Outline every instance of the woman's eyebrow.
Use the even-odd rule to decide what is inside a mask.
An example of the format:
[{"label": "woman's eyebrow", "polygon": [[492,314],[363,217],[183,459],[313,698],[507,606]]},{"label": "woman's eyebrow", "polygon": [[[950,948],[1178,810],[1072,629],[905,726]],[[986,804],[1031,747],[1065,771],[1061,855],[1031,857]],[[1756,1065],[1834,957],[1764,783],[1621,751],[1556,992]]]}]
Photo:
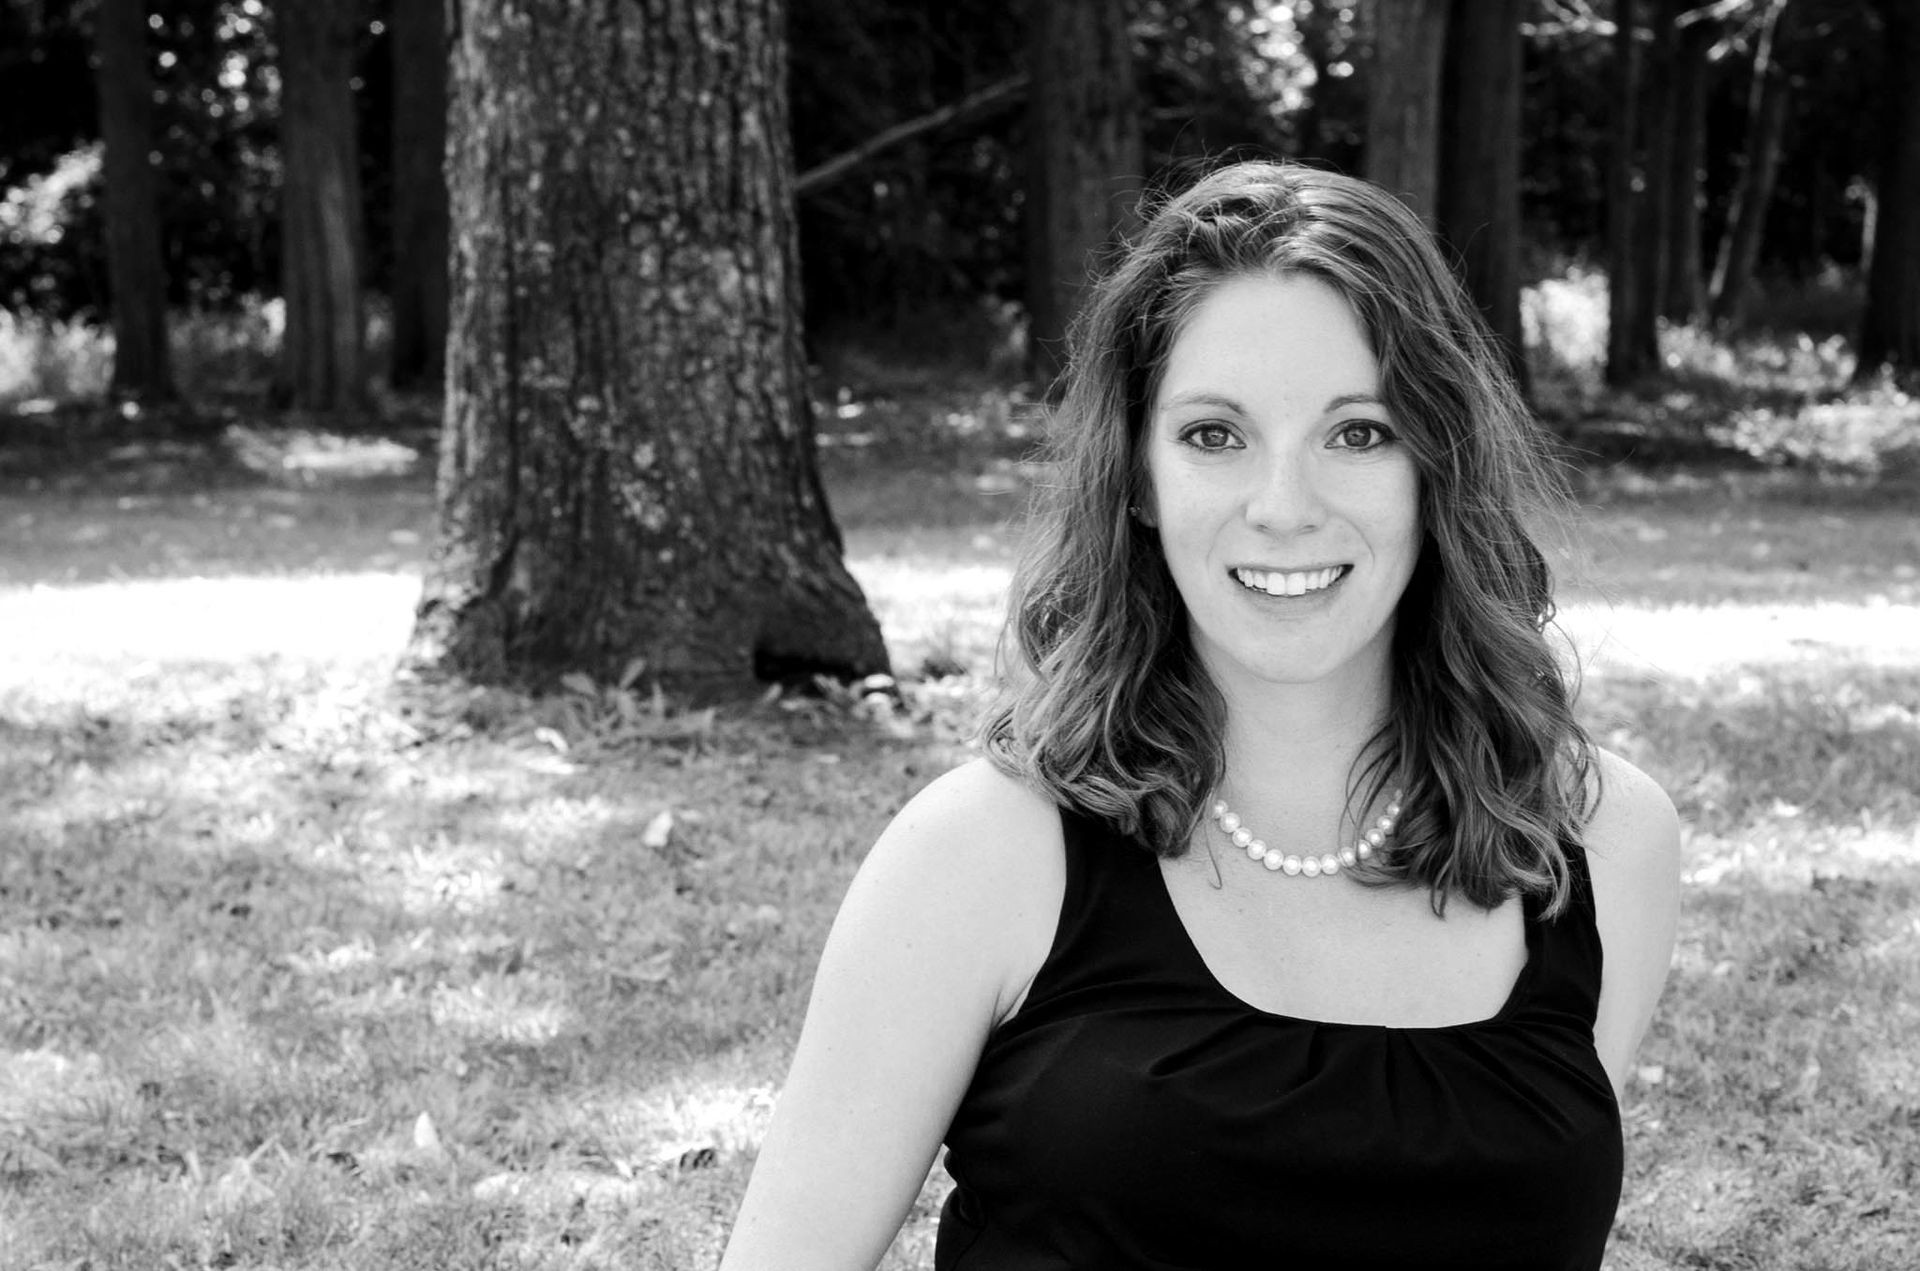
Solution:
[{"label": "woman's eyebrow", "polygon": [[1173,395],[1161,403],[1161,410],[1187,406],[1203,406],[1220,409],[1243,415],[1247,413],[1244,407],[1238,400],[1225,395],[1204,390],[1190,390]]},{"label": "woman's eyebrow", "polygon": [[[1244,415],[1248,412],[1238,400],[1226,395],[1206,390],[1190,390],[1174,394],[1161,403],[1161,410],[1190,406],[1202,406],[1221,409]],[[1384,400],[1372,392],[1340,394],[1329,400],[1323,408],[1321,413],[1331,413],[1355,405],[1385,406]]]}]

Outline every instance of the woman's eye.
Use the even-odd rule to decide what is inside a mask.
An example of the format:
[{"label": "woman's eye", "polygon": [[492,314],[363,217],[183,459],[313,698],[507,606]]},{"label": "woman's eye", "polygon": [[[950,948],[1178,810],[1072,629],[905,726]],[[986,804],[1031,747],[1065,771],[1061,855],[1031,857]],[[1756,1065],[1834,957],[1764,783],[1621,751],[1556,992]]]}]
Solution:
[{"label": "woman's eye", "polygon": [[1340,447],[1353,450],[1369,450],[1374,449],[1393,440],[1393,434],[1383,425],[1367,421],[1356,421],[1343,424],[1336,430],[1335,439]]},{"label": "woman's eye", "polygon": [[1181,439],[1188,444],[1202,450],[1220,450],[1232,447],[1236,443],[1232,431],[1223,424],[1215,423],[1200,423],[1189,428],[1181,434]]}]

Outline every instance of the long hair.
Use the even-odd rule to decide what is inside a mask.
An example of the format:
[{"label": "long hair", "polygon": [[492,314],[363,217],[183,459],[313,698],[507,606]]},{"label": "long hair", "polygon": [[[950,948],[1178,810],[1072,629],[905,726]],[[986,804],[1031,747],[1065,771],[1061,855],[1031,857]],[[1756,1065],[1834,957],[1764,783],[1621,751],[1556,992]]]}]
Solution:
[{"label": "long hair", "polygon": [[1002,651],[1007,686],[982,725],[987,753],[998,766],[1165,856],[1185,852],[1223,775],[1225,704],[1192,649],[1184,609],[1153,532],[1129,511],[1147,501],[1144,443],[1152,401],[1173,344],[1199,303],[1233,277],[1307,275],[1333,286],[1354,309],[1381,371],[1381,396],[1419,471],[1423,544],[1396,613],[1388,716],[1349,777],[1349,816],[1362,814],[1397,780],[1404,808],[1391,848],[1353,871],[1363,881],[1428,886],[1436,913],[1456,894],[1488,909],[1517,893],[1541,894],[1557,912],[1570,892],[1566,848],[1586,819],[1592,746],[1572,714],[1572,690],[1545,638],[1553,613],[1551,571],[1527,527],[1561,515],[1567,500],[1547,450],[1476,307],[1447,267],[1425,226],[1394,197],[1367,182],[1297,165],[1251,162],[1220,169],[1151,210],[1144,227],[1093,291],[1070,336],[1066,390],[1048,441],[1053,475],[1038,493],[1030,547],[1016,572]]}]

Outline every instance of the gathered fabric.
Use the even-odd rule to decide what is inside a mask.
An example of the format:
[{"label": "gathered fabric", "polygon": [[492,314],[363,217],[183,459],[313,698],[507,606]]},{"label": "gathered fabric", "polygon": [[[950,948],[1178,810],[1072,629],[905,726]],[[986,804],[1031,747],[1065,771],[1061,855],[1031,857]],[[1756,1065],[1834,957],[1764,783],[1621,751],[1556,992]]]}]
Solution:
[{"label": "gathered fabric", "polygon": [[1063,813],[1067,881],[1055,942],[1019,1010],[992,1034],[947,1135],[947,1167],[956,1184],[941,1213],[935,1271],[1327,1269],[1331,1271],[1598,1271],[1619,1198],[1623,1164],[1619,1109],[1592,1040],[1601,979],[1601,948],[1584,852],[1569,844],[1573,902],[1552,921],[1525,899],[1527,959],[1504,1005],[1490,1018],[1445,1027],[1405,1028],[1317,1021],[1264,1012],[1237,998],[1217,982],[1181,924],[1153,853],[1090,818]]}]

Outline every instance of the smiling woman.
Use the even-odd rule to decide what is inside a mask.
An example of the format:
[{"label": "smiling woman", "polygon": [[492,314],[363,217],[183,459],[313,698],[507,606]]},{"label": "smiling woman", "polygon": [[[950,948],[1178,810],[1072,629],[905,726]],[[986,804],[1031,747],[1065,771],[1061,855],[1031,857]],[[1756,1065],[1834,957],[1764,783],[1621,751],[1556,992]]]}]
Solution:
[{"label": "smiling woman", "polygon": [[873,1266],[943,1140],[955,1186],[942,1211],[935,1268],[1599,1268],[1621,1186],[1619,1094],[1666,974],[1677,912],[1677,825],[1668,799],[1633,767],[1590,746],[1542,632],[1553,611],[1552,578],[1525,525],[1554,505],[1542,443],[1476,313],[1415,216],[1375,186],[1299,167],[1243,163],[1157,206],[1083,315],[1053,443],[1056,478],[1013,586],[1007,693],[984,727],[988,757],[939,779],[901,812],[861,868],[828,940],[792,1069],[734,1230],[724,1269]]}]

